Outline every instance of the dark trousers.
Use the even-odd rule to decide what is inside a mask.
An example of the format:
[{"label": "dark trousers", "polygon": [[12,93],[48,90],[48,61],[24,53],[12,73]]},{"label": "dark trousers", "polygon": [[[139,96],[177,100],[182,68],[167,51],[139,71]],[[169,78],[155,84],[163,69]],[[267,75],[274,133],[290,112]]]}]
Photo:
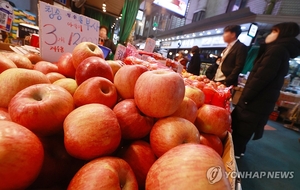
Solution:
[{"label": "dark trousers", "polygon": [[261,138],[263,134],[264,128],[268,120],[268,115],[260,114],[255,113],[242,108],[238,106],[236,106],[231,115],[232,117],[232,137],[234,146],[235,156],[239,156],[246,151],[246,146],[254,134],[253,140],[256,140]]},{"label": "dark trousers", "polygon": [[250,140],[252,136],[252,134],[248,136],[243,136],[239,134],[237,133],[239,132],[233,131],[232,133],[232,137],[234,146],[234,150],[235,156],[239,156],[243,153],[245,153],[247,144]]}]

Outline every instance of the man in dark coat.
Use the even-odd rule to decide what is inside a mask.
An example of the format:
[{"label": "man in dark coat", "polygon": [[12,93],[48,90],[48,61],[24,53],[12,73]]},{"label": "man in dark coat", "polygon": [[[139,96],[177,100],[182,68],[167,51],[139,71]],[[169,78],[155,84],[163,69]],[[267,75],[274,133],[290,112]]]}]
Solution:
[{"label": "man in dark coat", "polygon": [[226,27],[225,26],[223,35],[224,43],[225,41],[228,45],[221,55],[222,57],[214,78],[214,81],[223,83],[224,85],[229,86],[234,85],[236,86],[238,82],[238,77],[242,70],[244,66],[247,55],[248,50],[247,46],[242,43],[238,40],[238,36],[240,35],[242,31],[240,26],[238,25],[230,25]]},{"label": "man in dark coat", "polygon": [[235,155],[238,160],[243,155],[246,149],[246,145],[254,134],[253,141],[262,138],[265,126],[278,98],[280,94],[280,91],[284,82],[284,77],[288,74],[289,66],[289,59],[294,58],[300,55],[300,42],[295,38],[299,33],[299,28],[298,24],[291,22],[287,23],[281,23],[274,26],[271,33],[267,37],[264,44],[261,45],[257,58],[255,61],[253,69],[250,74],[244,88],[240,98],[235,108],[232,113],[232,127],[233,131],[232,135],[234,144]]},{"label": "man in dark coat", "polygon": [[191,50],[191,52],[193,55],[190,62],[189,63],[187,68],[187,72],[191,73],[195,75],[199,75],[200,73],[201,60],[199,51],[200,51],[198,46],[193,46]]}]

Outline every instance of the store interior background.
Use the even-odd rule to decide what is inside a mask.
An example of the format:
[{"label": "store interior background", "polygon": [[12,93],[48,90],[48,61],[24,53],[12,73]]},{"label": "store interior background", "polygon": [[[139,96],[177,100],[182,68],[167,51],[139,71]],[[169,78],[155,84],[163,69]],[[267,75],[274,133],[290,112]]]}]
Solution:
[{"label": "store interior background", "polygon": [[[249,55],[249,59],[255,56],[250,53],[259,47],[259,44],[269,32],[272,25],[277,22],[297,18],[294,16],[300,16],[299,10],[300,6],[295,1],[289,0],[277,0],[275,5],[272,10],[268,13],[268,5],[266,1],[252,0],[218,0],[214,3],[207,0],[190,0],[188,8],[185,17],[181,17],[163,8],[153,4],[153,0],[146,0],[141,3],[140,8],[143,17],[137,18],[131,34],[131,42],[142,50],[145,43],[145,39],[149,37],[155,39],[157,43],[157,51],[161,53],[166,57],[174,59],[179,51],[184,51],[190,59],[190,50],[193,45],[199,45],[201,49],[202,66],[201,74],[205,74],[206,69],[215,61],[215,58],[211,58],[209,54],[220,55],[226,45],[222,40],[222,30],[228,24],[238,23],[242,26],[243,32],[240,39],[248,45],[250,50]],[[19,9],[27,10],[37,15],[38,13],[37,6],[38,0],[11,0]],[[300,57],[290,60],[290,69],[289,73],[295,76],[291,79],[299,80],[300,76]],[[246,35],[252,22],[257,22],[259,26],[259,30],[257,36],[253,39]],[[284,90],[297,94],[300,93],[299,86],[293,86]],[[218,37],[217,43],[212,43],[208,46],[204,44],[204,38],[209,39],[215,39]],[[242,73],[245,74],[252,69],[250,67],[244,69]],[[114,36],[118,35],[117,23],[114,32]],[[97,14],[106,15],[100,8]],[[234,5],[239,5],[237,11],[233,11]],[[103,5],[102,1],[92,3]],[[153,23],[158,23],[154,30]],[[279,20],[269,18],[279,17]],[[89,8],[89,1],[85,4]],[[290,84],[300,84],[296,82]]]}]

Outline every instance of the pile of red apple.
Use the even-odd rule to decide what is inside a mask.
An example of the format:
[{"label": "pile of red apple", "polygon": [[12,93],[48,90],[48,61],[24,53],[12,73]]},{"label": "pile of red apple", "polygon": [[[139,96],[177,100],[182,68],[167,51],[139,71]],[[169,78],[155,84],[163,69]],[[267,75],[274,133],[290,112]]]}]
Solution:
[{"label": "pile of red apple", "polygon": [[[103,53],[97,45],[87,42],[83,42],[74,48],[73,52],[62,55],[57,63],[51,63],[43,60],[37,55],[30,54],[25,56],[14,53],[1,53],[0,68],[0,189],[121,189],[135,190],[140,189],[152,190],[157,189],[231,189],[229,182],[224,174],[225,168],[221,157],[223,153],[223,146],[222,142],[226,137],[231,124],[230,112],[222,107],[208,104],[205,91],[188,84],[187,80],[180,74],[168,69],[149,70],[144,65],[124,65],[118,61],[104,61]],[[210,172],[212,167],[220,169]]]}]

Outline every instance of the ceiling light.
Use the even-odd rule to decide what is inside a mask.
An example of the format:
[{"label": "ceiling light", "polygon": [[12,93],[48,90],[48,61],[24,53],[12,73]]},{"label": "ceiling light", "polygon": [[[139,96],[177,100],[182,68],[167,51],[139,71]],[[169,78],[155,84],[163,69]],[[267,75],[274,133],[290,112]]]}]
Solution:
[{"label": "ceiling light", "polygon": [[118,20],[118,18],[115,19]]},{"label": "ceiling light", "polygon": [[203,34],[201,33],[198,35],[203,36]]},{"label": "ceiling light", "polygon": [[106,12],[106,9],[103,9],[103,12]]},{"label": "ceiling light", "polygon": [[106,7],[106,3],[104,1],[103,6],[104,7]]},{"label": "ceiling light", "polygon": [[212,32],[207,32],[208,35],[212,34],[210,33]]}]

